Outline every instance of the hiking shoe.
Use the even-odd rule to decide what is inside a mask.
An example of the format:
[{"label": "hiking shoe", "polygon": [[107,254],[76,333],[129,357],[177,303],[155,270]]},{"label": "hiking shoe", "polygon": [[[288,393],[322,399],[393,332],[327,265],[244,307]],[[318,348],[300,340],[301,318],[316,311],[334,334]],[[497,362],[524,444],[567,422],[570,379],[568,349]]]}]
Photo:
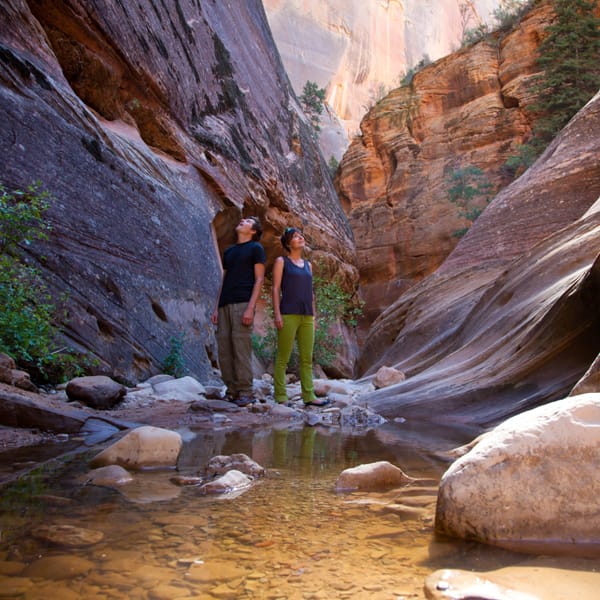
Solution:
[{"label": "hiking shoe", "polygon": [[234,402],[238,407],[244,407],[248,405],[252,404],[256,402],[256,399],[250,396],[246,396],[242,395],[235,399]]}]

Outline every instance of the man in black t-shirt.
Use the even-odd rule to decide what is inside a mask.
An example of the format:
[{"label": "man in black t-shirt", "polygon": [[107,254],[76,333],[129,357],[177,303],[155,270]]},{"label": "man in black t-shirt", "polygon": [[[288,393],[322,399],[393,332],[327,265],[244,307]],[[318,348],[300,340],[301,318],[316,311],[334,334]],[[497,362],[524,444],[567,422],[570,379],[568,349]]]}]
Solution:
[{"label": "man in black t-shirt", "polygon": [[264,248],[259,242],[263,230],[257,217],[242,218],[236,228],[237,243],[226,250],[223,257],[223,278],[217,306],[212,314],[212,321],[217,327],[218,352],[222,378],[227,387],[227,399],[241,406],[254,402],[253,391],[251,334],[256,304],[259,298],[264,278],[266,258]]}]

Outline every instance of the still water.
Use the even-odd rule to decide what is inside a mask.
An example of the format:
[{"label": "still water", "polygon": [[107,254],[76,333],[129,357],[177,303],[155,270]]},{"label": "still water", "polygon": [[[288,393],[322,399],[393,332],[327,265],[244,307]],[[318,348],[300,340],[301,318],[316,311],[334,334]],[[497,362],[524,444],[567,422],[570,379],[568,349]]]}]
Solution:
[{"label": "still water", "polygon": [[[449,464],[438,455],[471,439],[473,434],[429,427],[418,429],[393,424],[360,433],[324,428],[272,429],[230,433],[181,431],[185,440],[177,475],[201,475],[211,456],[243,452],[268,469],[268,475],[243,494],[221,498],[200,495],[194,486],[177,486],[170,482],[174,470],[137,473],[134,483],[114,489],[85,484],[88,454],[76,454],[1,490],[0,598],[59,598],[167,600],[197,598],[324,599],[328,598],[389,599],[423,598],[424,577],[440,567],[485,570],[518,563],[523,557],[488,547],[437,538],[432,530],[438,481]],[[343,468],[386,459],[420,482],[386,493],[335,493],[334,484]],[[102,539],[88,546],[50,544],[35,534],[43,524],[72,525],[102,533]]]}]

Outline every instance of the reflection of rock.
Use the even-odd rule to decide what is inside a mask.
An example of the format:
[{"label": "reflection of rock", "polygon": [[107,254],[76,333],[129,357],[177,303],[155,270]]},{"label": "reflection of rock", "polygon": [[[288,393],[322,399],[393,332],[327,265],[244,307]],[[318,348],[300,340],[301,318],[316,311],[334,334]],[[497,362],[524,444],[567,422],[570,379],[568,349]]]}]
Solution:
[{"label": "reflection of rock", "polygon": [[48,525],[42,525],[36,528],[32,532],[32,537],[58,545],[72,547],[80,547],[92,545],[101,541],[104,537],[103,532],[66,524],[52,524]]},{"label": "reflection of rock", "polygon": [[136,472],[132,482],[118,488],[119,493],[131,502],[139,504],[147,504],[155,502],[168,501],[177,498],[181,492],[181,487],[170,482],[171,476],[168,472],[160,471],[154,471],[144,472]]},{"label": "reflection of rock", "polygon": [[152,467],[171,467],[176,465],[177,459],[182,446],[182,439],[178,433],[164,429],[151,426],[142,426],[129,432],[122,438],[93,458],[89,464],[94,468],[114,464],[120,465],[127,468],[138,469]]},{"label": "reflection of rock", "polygon": [[340,491],[347,490],[374,490],[395,487],[414,481],[399,468],[386,461],[379,461],[373,463],[360,465],[343,471],[338,478],[335,485],[336,490]]},{"label": "reflection of rock", "polygon": [[548,404],[521,414],[506,421],[482,437],[472,450],[452,464],[440,482],[436,516],[436,530],[449,535],[517,549],[522,551],[575,553],[582,552],[599,553],[600,519],[598,512],[598,447],[600,443],[600,394],[584,394]]}]

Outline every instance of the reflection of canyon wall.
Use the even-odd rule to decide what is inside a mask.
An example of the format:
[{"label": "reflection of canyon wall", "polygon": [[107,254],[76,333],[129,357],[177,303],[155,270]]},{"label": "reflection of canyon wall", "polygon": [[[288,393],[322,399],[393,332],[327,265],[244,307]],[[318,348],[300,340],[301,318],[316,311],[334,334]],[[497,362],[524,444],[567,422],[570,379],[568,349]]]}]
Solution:
[{"label": "reflection of canyon wall", "polygon": [[233,227],[242,214],[257,214],[264,219],[268,267],[281,249],[277,239],[285,225],[302,225],[327,278],[339,274],[347,290],[356,283],[352,235],[315,142],[294,97],[272,39],[260,0],[244,0],[233,12],[225,2],[181,0],[173,5],[143,0],[132,2],[97,2],[89,0],[4,0],[0,5],[0,149],[3,159],[1,180],[7,187],[21,189],[37,179],[55,197],[47,215],[54,229],[47,245],[29,250],[53,292],[68,292],[67,343],[100,359],[100,370],[134,381],[160,371],[172,336],[185,334],[183,357],[188,369],[203,380],[211,376],[215,353],[213,328],[210,319],[222,274],[217,247],[233,242]]},{"label": "reflection of canyon wall", "polygon": [[539,404],[566,396],[600,354],[600,171],[597,164],[600,153],[600,93],[577,114],[535,164],[523,175],[500,193],[436,272],[415,285],[376,319],[365,342],[360,368],[373,374],[380,365],[393,365],[406,373],[406,381],[375,392],[367,400],[371,408],[387,416],[489,425]]},{"label": "reflection of canyon wall", "polygon": [[[263,0],[275,41],[296,93],[300,94],[304,84],[308,79],[327,89],[327,101],[341,122],[343,128],[326,127],[321,135],[321,146],[326,157],[333,154],[339,158],[347,143],[346,136],[356,133],[360,119],[369,107],[388,90],[398,85],[402,76],[425,56],[435,60],[458,48],[463,30],[491,20],[490,13],[500,0],[475,0],[468,2],[457,0],[409,0],[402,2],[395,0],[379,1],[373,0]],[[460,11],[461,5],[468,7],[466,25]]]},{"label": "reflection of canyon wall", "polygon": [[[485,181],[492,185],[492,192],[507,182],[502,166],[531,130],[532,76],[536,71],[536,52],[542,32],[551,18],[550,6],[546,1],[529,14],[515,31],[502,40],[499,47],[493,42],[483,42],[443,58],[417,73],[410,86],[396,89],[375,106],[361,122],[361,137],[355,138],[341,162],[336,183],[355,235],[361,282],[361,292],[366,302],[366,315],[368,323],[417,281],[436,270],[457,243],[456,233],[468,223],[449,200],[450,174],[460,169],[476,167],[485,173]],[[485,207],[485,199],[478,198],[479,208]]]}]

